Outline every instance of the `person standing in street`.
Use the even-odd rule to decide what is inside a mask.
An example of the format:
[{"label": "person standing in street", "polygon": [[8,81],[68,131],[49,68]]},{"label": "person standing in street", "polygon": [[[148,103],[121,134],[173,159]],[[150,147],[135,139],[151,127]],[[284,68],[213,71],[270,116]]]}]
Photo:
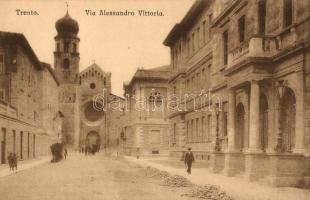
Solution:
[{"label": "person standing in street", "polygon": [[14,164],[13,158],[14,160],[13,155],[13,154],[11,151],[8,157],[8,163],[10,168],[10,172],[11,170],[14,171],[14,167],[13,162]]},{"label": "person standing in street", "polygon": [[67,149],[68,148],[64,148],[64,156],[65,160],[68,154]]},{"label": "person standing in street", "polygon": [[191,174],[191,167],[193,162],[195,161],[194,156],[191,150],[191,148],[188,148],[188,150],[185,155],[184,161],[187,166],[187,173],[190,174]]},{"label": "person standing in street", "polygon": [[13,171],[15,167],[15,170],[17,170],[18,158],[17,154],[15,152],[13,155]]}]

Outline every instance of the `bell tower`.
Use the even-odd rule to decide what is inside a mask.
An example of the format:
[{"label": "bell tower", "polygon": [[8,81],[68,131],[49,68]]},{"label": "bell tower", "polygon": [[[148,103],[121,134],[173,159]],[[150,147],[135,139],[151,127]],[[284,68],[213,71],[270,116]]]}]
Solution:
[{"label": "bell tower", "polygon": [[80,40],[77,35],[79,30],[79,27],[77,22],[69,16],[68,11],[65,16],[57,21],[55,26],[57,31],[57,35],[55,37],[55,44],[54,61],[55,69],[58,79],[60,83],[69,83],[73,84],[78,81],[79,65],[80,58],[78,49]]},{"label": "bell tower", "polygon": [[58,20],[55,25],[58,34],[54,37],[55,41],[54,61],[54,65],[55,73],[58,79],[59,83],[59,107],[61,111],[64,115],[61,134],[61,141],[69,145],[70,146],[77,143],[76,138],[78,138],[79,131],[79,127],[78,123],[79,119],[78,100],[79,72],[79,63],[80,59],[79,50],[79,42],[80,40],[77,35],[79,30],[78,22],[71,18],[67,10],[66,15],[62,18]]}]

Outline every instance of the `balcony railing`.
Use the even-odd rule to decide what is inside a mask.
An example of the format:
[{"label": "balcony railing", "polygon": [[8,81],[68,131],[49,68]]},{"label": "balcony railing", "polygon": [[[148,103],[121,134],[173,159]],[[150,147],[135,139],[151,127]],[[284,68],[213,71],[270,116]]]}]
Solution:
[{"label": "balcony railing", "polygon": [[255,35],[247,41],[241,44],[237,47],[233,49],[229,52],[228,61],[228,67],[232,66],[250,57],[260,58],[271,58],[283,50],[293,46],[296,44],[297,40],[296,27],[291,28],[287,29],[277,35]]}]

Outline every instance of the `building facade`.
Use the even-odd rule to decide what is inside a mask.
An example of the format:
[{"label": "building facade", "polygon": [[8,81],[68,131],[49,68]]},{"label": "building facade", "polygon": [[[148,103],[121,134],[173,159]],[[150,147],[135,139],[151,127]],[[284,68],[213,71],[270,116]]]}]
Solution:
[{"label": "building facade", "polygon": [[206,162],[211,171],[225,174],[229,176],[242,176],[249,180],[267,182],[273,185],[282,186],[294,186],[309,185],[310,120],[309,75],[309,14],[305,8],[309,8],[310,1],[301,1],[285,0],[281,1],[269,0],[258,0],[254,1],[240,0],[224,1],[196,1],[179,24],[175,25],[163,43],[171,48],[171,66],[170,91],[181,99],[174,109],[170,110],[170,127],[175,138],[175,146],[170,144],[171,156],[181,156],[187,147],[192,147],[198,160]]},{"label": "building facade", "polygon": [[[25,37],[21,34],[16,33],[0,32],[0,103],[1,153],[1,164],[7,163],[7,157],[10,152],[16,153],[21,160],[29,159],[39,155],[46,155],[49,150],[49,146],[57,137],[58,133],[56,129],[50,129],[45,120],[51,115],[55,116],[58,112],[57,101],[55,103],[51,98],[49,102],[55,106],[52,111],[42,111],[42,107],[45,106],[44,99],[42,96],[45,91],[57,90],[53,92],[58,92],[57,80],[52,75],[45,64],[40,63]],[[60,119],[50,124],[56,127],[61,123]],[[49,80],[50,84],[46,84],[45,80]]]},{"label": "building facade", "polygon": [[168,155],[169,133],[169,127],[167,115],[167,103],[166,99],[168,95],[168,82],[170,69],[169,65],[150,69],[138,69],[129,83],[124,84],[125,96],[126,101],[124,109],[125,109],[125,116],[123,132],[121,137],[124,143],[123,146],[125,153],[130,154],[150,155],[155,154]]}]

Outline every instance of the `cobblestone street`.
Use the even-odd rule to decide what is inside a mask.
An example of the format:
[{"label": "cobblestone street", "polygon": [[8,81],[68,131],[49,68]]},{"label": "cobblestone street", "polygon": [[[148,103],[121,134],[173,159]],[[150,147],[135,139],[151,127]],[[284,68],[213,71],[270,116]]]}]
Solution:
[{"label": "cobblestone street", "polygon": [[146,177],[144,170],[135,164],[122,159],[108,158],[101,154],[93,156],[86,156],[78,154],[70,155],[68,159],[55,164],[47,162],[29,169],[25,170],[0,178],[0,192],[2,200],[69,200],[126,200],[130,199],[141,200],[166,200],[169,195],[169,200],[185,200],[194,199],[181,196],[189,188],[174,188],[161,185],[161,180]]}]

